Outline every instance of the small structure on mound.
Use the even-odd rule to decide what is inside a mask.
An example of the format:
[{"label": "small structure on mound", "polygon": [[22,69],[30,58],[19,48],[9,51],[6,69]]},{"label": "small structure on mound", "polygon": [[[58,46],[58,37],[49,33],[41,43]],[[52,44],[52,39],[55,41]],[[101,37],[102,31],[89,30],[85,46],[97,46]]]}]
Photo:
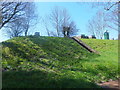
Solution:
[{"label": "small structure on mound", "polygon": [[36,36],[40,36],[40,32],[35,32],[34,36],[35,35]]},{"label": "small structure on mound", "polygon": [[89,39],[96,39],[95,35],[91,35],[90,37],[89,35]]},{"label": "small structure on mound", "polygon": [[84,34],[79,35],[81,36],[76,36],[80,39],[82,38],[89,39],[96,39],[95,35],[87,36]]},{"label": "small structure on mound", "polygon": [[109,33],[107,29],[104,33],[104,39],[109,39]]}]

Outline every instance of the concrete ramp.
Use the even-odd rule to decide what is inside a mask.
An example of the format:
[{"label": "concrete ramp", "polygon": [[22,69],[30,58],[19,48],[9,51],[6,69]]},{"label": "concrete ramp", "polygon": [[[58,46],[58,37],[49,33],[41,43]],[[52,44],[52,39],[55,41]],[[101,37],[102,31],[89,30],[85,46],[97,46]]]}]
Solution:
[{"label": "concrete ramp", "polygon": [[89,52],[99,54],[99,52],[98,52],[90,47],[90,46],[87,45],[81,40],[77,37],[71,37],[71,39],[72,39],[78,43],[80,45],[89,51]]}]

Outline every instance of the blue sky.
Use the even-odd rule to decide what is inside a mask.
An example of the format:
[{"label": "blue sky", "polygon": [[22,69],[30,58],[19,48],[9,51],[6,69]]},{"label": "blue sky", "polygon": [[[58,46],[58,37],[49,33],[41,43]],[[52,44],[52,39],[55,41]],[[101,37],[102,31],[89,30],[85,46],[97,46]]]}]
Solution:
[{"label": "blue sky", "polygon": [[[83,33],[85,33],[87,35],[88,33],[86,29],[87,29],[86,26],[86,25],[88,21],[96,12],[96,10],[91,8],[89,7],[91,6],[85,5],[81,5],[80,3],[72,2],[63,2],[65,3],[59,2],[54,2],[56,3],[51,2],[49,3],[38,3],[36,4],[38,8],[37,9],[38,13],[41,13],[38,15],[43,16],[47,16],[45,15],[50,14],[52,9],[56,6],[58,6],[60,8],[66,8],[68,12],[71,17],[71,18],[76,24],[78,29],[81,29],[78,31],[81,31],[77,34],[79,35]],[[41,33],[45,35],[46,34],[43,30]]]},{"label": "blue sky", "polygon": [[[51,10],[56,6],[58,6],[60,8],[66,8],[68,12],[71,17],[71,18],[76,24],[78,29],[80,29],[80,32],[79,30],[78,35],[85,34],[89,36],[90,35],[91,35],[87,30],[87,26],[88,20],[92,18],[94,16],[95,16],[96,11],[97,13],[97,9],[93,8],[90,7],[89,4],[82,3],[82,4],[75,2],[35,2],[36,4],[36,12],[39,17],[40,20],[40,17],[43,17],[50,14]],[[42,36],[46,36],[47,35],[46,32],[40,22],[35,26],[34,27],[33,29],[32,27],[29,33],[30,34],[34,34],[34,32],[39,31]],[[110,32],[110,38],[117,38],[117,33],[118,35],[117,31],[113,30],[109,30],[111,29],[107,30]],[[0,42],[5,40],[8,39],[5,34],[5,33],[0,30]],[[39,19],[38,21],[40,21]]]}]

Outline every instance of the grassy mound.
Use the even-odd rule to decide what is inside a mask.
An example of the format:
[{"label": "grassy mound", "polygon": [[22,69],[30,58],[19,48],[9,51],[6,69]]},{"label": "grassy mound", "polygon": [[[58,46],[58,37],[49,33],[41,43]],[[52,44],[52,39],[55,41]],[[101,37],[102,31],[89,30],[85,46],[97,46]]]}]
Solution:
[{"label": "grassy mound", "polygon": [[82,39],[83,43],[84,42],[92,48],[100,52],[100,56],[96,58],[95,59],[95,60],[88,62],[87,61],[87,65],[91,65],[99,71],[99,74],[98,74],[104,82],[106,80],[109,78],[113,79],[114,81],[114,79],[119,77],[118,70],[118,40],[108,40],[92,39]]},{"label": "grassy mound", "polygon": [[[106,46],[111,46],[106,48],[112,48],[112,50],[104,50],[94,47],[92,47],[101,52],[100,56],[95,54],[90,53],[85,49],[80,46],[75,42],[72,40],[67,38],[51,37],[40,37],[30,36],[28,37],[20,37],[14,38],[4,42],[2,42],[2,54],[3,84],[3,88],[10,87],[16,87],[20,88],[21,87],[38,88],[42,87],[43,88],[49,88],[53,87],[53,88],[57,87],[61,88],[65,87],[66,88],[93,88],[100,87],[95,84],[96,82],[105,81],[110,79],[114,79],[118,78],[117,54],[116,49],[114,49],[117,45],[117,41],[108,41],[112,43],[107,42],[103,40],[102,39],[101,46],[103,42],[107,43]],[[90,43],[92,41],[82,40],[84,41],[90,45],[97,46],[94,42]],[[108,58],[109,60],[109,55],[111,52],[111,57],[109,61]]]}]

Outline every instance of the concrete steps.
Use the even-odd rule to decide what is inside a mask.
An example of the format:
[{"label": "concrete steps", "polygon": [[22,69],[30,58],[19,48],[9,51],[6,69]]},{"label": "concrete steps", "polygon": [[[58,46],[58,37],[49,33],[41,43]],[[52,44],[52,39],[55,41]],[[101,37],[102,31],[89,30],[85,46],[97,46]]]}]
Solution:
[{"label": "concrete steps", "polygon": [[98,52],[90,47],[90,46],[87,45],[81,40],[77,37],[71,37],[71,39],[72,39],[78,43],[80,45],[89,51],[89,52],[99,54],[99,52]]}]

